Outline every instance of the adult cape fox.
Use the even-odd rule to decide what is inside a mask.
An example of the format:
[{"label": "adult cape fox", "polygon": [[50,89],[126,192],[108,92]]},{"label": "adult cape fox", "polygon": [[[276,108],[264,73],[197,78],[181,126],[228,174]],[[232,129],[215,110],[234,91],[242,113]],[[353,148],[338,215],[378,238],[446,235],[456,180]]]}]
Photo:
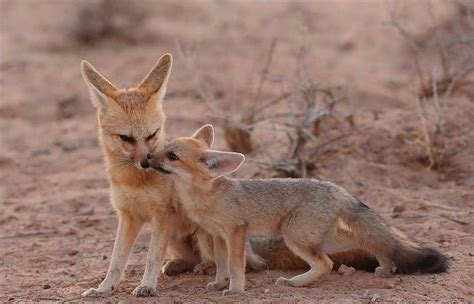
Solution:
[{"label": "adult cape fox", "polygon": [[[83,296],[109,296],[117,286],[126,264],[134,242],[144,223],[149,222],[153,231],[144,276],[140,284],[132,293],[137,296],[150,296],[155,293],[157,277],[160,271],[163,256],[166,250],[171,259],[162,269],[168,275],[194,270],[203,271],[213,258],[212,238],[187,219],[183,214],[170,178],[148,168],[149,164],[148,158],[163,148],[165,143],[164,128],[166,117],[163,111],[162,104],[172,66],[172,54],[164,54],[142,82],[134,88],[124,89],[116,87],[96,70],[92,65],[85,61],[81,62],[81,72],[90,92],[92,103],[97,109],[99,132],[99,140],[105,155],[106,170],[111,190],[111,201],[119,220],[116,237],[107,275],[98,288],[92,288],[84,292]],[[306,263],[291,253],[280,239],[251,239],[250,243],[258,255],[254,254],[249,246],[247,257],[247,267],[254,268],[262,267],[262,257],[269,268],[298,268],[307,267]],[[362,251],[350,251],[331,257],[336,264],[352,265],[363,269],[372,270],[378,265],[374,258]]]},{"label": "adult cape fox", "polygon": [[245,240],[247,235],[282,236],[287,246],[311,267],[308,271],[289,279],[281,277],[275,282],[279,285],[299,287],[311,284],[332,269],[333,263],[327,254],[356,249],[362,249],[375,256],[380,265],[375,269],[375,274],[382,277],[390,277],[394,272],[405,273],[424,272],[429,273],[446,272],[448,267],[447,258],[435,249],[419,245],[394,228],[387,225],[382,218],[366,205],[335,184],[311,179],[231,179],[224,176],[237,170],[245,159],[244,154],[211,150],[214,135],[213,126],[207,125],[200,129],[191,137],[174,139],[153,157],[151,167],[174,179],[176,189],[184,209],[189,218],[213,236],[214,252],[217,269],[215,281],[208,284],[208,288],[220,290],[228,286],[226,279],[230,275],[230,286],[223,294],[239,293],[244,291],[245,271]]}]

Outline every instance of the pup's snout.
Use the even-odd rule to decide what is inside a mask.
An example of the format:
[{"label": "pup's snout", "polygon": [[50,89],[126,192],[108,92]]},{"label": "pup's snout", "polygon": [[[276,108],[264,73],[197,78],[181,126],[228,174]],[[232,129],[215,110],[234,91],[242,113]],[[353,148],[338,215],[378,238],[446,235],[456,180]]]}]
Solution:
[{"label": "pup's snout", "polygon": [[162,173],[167,174],[171,174],[172,172],[162,167],[162,166],[159,162],[155,161],[154,160],[151,164],[151,167],[156,170],[157,170]]},{"label": "pup's snout", "polygon": [[149,163],[148,159],[144,159],[146,160],[142,160],[140,163],[141,168],[146,169],[150,167],[150,163]]}]

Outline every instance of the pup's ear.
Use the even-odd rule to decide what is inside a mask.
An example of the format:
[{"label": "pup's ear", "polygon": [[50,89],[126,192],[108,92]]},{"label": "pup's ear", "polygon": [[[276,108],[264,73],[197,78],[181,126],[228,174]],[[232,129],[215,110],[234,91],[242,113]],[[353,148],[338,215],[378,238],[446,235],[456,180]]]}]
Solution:
[{"label": "pup's ear", "polygon": [[109,101],[108,97],[113,98],[116,94],[119,89],[115,86],[96,70],[91,64],[84,60],[81,63],[81,72],[84,79],[89,89],[90,94],[92,102],[94,106],[101,109],[105,109],[108,105]]},{"label": "pup's ear", "polygon": [[171,54],[167,53],[159,58],[158,62],[138,86],[138,89],[142,90],[146,94],[155,98],[159,102],[161,102],[166,92],[166,88],[167,84],[170,74],[172,66],[173,59]]},{"label": "pup's ear", "polygon": [[206,144],[209,148],[213,145],[214,139],[214,129],[212,125],[210,124],[206,124],[197,130],[191,137],[201,141],[202,142]]},{"label": "pup's ear", "polygon": [[207,167],[212,177],[217,177],[229,174],[234,172],[239,169],[246,157],[242,154],[233,152],[225,152],[213,150],[207,150],[203,155],[201,159],[202,163]]}]

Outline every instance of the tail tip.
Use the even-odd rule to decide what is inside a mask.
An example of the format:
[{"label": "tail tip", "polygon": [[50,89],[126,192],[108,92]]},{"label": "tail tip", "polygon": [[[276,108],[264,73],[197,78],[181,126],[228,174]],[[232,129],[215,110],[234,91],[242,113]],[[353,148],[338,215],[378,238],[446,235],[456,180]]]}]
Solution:
[{"label": "tail tip", "polygon": [[425,257],[422,262],[427,270],[432,273],[436,273],[447,272],[449,269],[449,263],[448,258],[437,250],[432,248],[427,248],[426,256]]}]

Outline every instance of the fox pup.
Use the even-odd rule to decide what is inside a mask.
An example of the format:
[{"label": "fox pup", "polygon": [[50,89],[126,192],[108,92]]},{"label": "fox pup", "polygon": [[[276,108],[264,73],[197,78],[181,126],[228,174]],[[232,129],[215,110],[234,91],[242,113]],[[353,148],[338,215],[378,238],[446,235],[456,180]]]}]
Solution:
[{"label": "fox pup", "polygon": [[246,158],[239,153],[210,150],[214,135],[213,126],[205,125],[191,137],[178,138],[172,141],[151,160],[151,167],[172,177],[182,205],[189,218],[213,236],[215,260],[217,268],[215,281],[207,285],[211,289],[223,289],[227,286],[226,278],[230,273],[230,286],[223,294],[240,293],[244,291],[245,271],[245,252],[244,247],[246,236],[282,236],[287,246],[297,255],[309,264],[310,268],[307,272],[288,279],[281,277],[275,282],[279,285],[299,287],[311,284],[325,274],[331,271],[333,264],[328,254],[355,249],[363,249],[376,257],[380,266],[376,268],[376,275],[387,278],[396,272],[402,273],[425,272],[430,273],[447,271],[448,265],[446,257],[434,249],[418,245],[394,228],[389,227],[384,220],[366,205],[337,185],[327,182],[310,179],[232,179],[224,176],[237,170]]}]

